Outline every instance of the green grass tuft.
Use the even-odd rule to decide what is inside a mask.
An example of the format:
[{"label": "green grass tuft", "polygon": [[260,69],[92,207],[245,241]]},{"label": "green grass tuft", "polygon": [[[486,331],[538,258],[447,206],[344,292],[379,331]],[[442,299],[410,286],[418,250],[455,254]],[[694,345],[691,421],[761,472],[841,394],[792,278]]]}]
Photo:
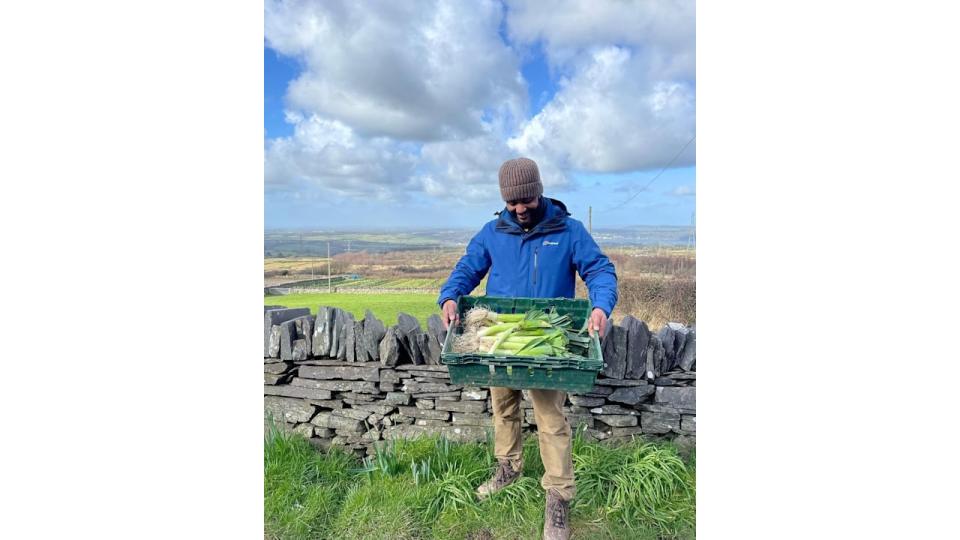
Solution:
[{"label": "green grass tuft", "polygon": [[[376,457],[363,460],[335,449],[319,453],[302,436],[272,430],[264,440],[265,534],[268,538],[355,539],[445,539],[480,538],[497,539],[540,538],[546,497],[539,483],[543,472],[536,435],[524,440],[524,475],[516,482],[483,502],[476,501],[474,490],[492,474],[496,464],[488,444],[459,444],[435,437],[380,442]],[[615,447],[585,440],[579,431],[574,440],[574,461],[578,492],[570,514],[577,539],[662,538],[693,538],[695,522],[695,469],[680,458],[674,445],[638,441]]]}]

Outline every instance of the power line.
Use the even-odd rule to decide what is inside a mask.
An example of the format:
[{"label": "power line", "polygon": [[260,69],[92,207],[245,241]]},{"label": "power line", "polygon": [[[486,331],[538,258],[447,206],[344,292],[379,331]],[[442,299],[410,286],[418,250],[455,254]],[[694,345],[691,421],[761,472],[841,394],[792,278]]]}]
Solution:
[{"label": "power line", "polygon": [[618,205],[606,209],[606,211],[614,210],[626,205],[638,195],[649,188],[652,183],[660,177],[673,163],[695,139],[697,135],[694,135],[660,171],[642,188]]}]

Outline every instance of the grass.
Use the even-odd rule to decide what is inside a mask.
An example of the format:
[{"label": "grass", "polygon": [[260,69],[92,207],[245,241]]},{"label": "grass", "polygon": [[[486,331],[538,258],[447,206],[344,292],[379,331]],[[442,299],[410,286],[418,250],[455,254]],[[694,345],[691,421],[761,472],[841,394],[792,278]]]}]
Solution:
[{"label": "grass", "polygon": [[438,295],[418,293],[386,294],[317,293],[264,296],[264,305],[278,305],[286,307],[308,307],[315,316],[318,306],[338,307],[350,312],[357,318],[363,318],[366,309],[370,309],[374,315],[388,326],[396,324],[398,312],[403,312],[416,317],[425,330],[427,318],[433,314],[441,314],[436,302]]},{"label": "grass", "polygon": [[[542,473],[536,436],[524,440],[525,469],[521,479],[481,504],[474,496],[474,489],[488,478],[496,465],[487,444],[459,444],[435,437],[381,442],[376,457],[362,460],[334,449],[320,453],[299,435],[274,429],[264,438],[265,537],[279,539],[447,539],[479,538],[498,539],[540,538],[545,497],[539,481]],[[574,460],[578,491],[570,514],[576,539],[669,538],[694,538],[695,519],[695,457],[686,464],[671,444],[636,441],[616,447],[584,440],[578,432],[574,440]]]}]

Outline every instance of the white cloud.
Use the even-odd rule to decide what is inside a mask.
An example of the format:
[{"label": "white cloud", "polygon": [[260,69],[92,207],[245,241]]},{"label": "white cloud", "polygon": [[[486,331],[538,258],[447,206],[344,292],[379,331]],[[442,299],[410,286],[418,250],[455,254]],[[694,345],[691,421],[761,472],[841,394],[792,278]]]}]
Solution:
[{"label": "white cloud", "polygon": [[321,189],[337,195],[369,196],[381,199],[400,198],[410,189],[419,189],[410,180],[416,163],[412,154],[385,138],[368,139],[357,136],[352,129],[340,122],[314,116],[305,120],[296,120],[293,136],[269,140],[265,155],[265,183],[269,190]]},{"label": "white cloud", "polygon": [[[695,96],[693,86],[681,81],[652,81],[640,76],[647,58],[633,54],[629,49],[610,46],[592,49],[575,75],[565,80],[551,102],[524,126],[520,134],[509,141],[511,147],[520,152],[548,155],[565,167],[592,172],[620,172],[665,167],[695,133]],[[671,166],[692,165],[695,154],[695,145],[691,144]]]},{"label": "white cloud", "polygon": [[572,61],[585,49],[605,45],[630,46],[641,50],[648,58],[645,77],[653,79],[693,79],[695,70],[695,4],[693,0],[658,1],[636,0],[506,0],[509,7],[508,28],[513,40],[530,43],[541,40],[552,64],[559,68]]},{"label": "white cloud", "polygon": [[665,193],[668,195],[680,197],[690,197],[695,196],[695,190],[693,186],[689,185],[680,185],[671,190]]},{"label": "white cloud", "polygon": [[520,74],[518,57],[502,42],[497,31],[503,17],[501,3],[491,0],[468,2],[429,0],[378,3],[375,9],[368,4],[344,0],[319,2],[267,0],[265,12],[265,35],[268,46],[283,54],[301,59],[305,69],[289,87],[287,98],[289,107],[343,122],[362,135],[425,141],[482,135],[482,117],[494,110],[521,122],[526,113],[526,86]]}]

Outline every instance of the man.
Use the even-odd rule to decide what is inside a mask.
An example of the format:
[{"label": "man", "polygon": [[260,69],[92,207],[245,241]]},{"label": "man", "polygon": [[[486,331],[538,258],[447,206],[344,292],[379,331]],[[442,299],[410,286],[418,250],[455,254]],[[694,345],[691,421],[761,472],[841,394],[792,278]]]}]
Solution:
[{"label": "man", "polygon": [[[486,295],[503,297],[573,298],[575,293],[575,270],[586,283],[593,309],[589,319],[589,333],[602,332],[618,298],[615,269],[580,222],[572,219],[563,202],[542,196],[543,188],[536,163],[526,157],[505,161],[499,171],[499,185],[506,207],[474,237],[441,290],[439,298],[445,328],[458,321],[456,299],[471,292],[489,271]],[[567,396],[564,391],[531,389],[530,393],[537,425],[540,451],[545,470],[541,483],[547,494],[545,514],[544,539],[569,539],[569,503],[575,494],[572,458],[571,428],[562,411]],[[498,461],[498,468],[492,478],[476,490],[481,500],[505,487],[521,476],[522,460],[520,390],[491,387],[495,434],[495,455]]]}]

